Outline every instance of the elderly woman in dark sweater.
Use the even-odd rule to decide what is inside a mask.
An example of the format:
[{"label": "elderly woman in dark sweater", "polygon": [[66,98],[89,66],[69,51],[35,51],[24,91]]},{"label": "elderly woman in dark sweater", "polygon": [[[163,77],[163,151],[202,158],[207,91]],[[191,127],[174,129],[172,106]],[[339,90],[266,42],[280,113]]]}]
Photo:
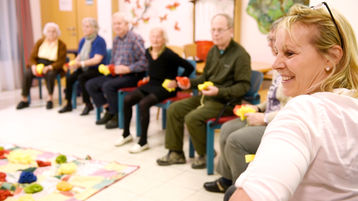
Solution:
[{"label": "elderly woman in dark sweater", "polygon": [[150,39],[151,47],[146,50],[146,57],[149,63],[149,78],[144,78],[149,80],[148,84],[138,87],[136,90],[125,96],[124,103],[124,132],[115,143],[116,146],[120,146],[133,140],[129,130],[131,117],[132,117],[132,106],[139,103],[139,107],[141,116],[140,118],[141,134],[138,144],[136,144],[128,151],[131,153],[136,153],[141,152],[149,148],[147,141],[147,133],[149,122],[150,113],[149,112],[150,107],[168,98],[176,95],[176,90],[170,92],[161,85],[166,78],[171,80],[166,87],[171,88],[176,88],[176,83],[175,78],[176,78],[179,66],[185,68],[183,76],[189,76],[194,69],[192,65],[165,46],[166,39],[164,30],[160,28],[153,28],[150,33]]},{"label": "elderly woman in dark sweater", "polygon": [[[21,109],[29,107],[29,102],[28,97],[32,83],[33,78],[37,76],[43,76],[46,81],[46,86],[48,91],[48,95],[46,108],[49,109],[53,108],[53,100],[54,82],[57,74],[61,72],[62,68],[66,61],[66,47],[65,43],[60,40],[59,37],[61,33],[58,25],[52,22],[48,22],[50,23],[45,24],[43,31],[44,37],[38,40],[35,44],[31,52],[28,64],[24,73],[24,77],[21,96],[22,94],[21,102],[17,105],[16,109]],[[41,75],[37,73],[37,64],[43,64],[44,66]]]}]

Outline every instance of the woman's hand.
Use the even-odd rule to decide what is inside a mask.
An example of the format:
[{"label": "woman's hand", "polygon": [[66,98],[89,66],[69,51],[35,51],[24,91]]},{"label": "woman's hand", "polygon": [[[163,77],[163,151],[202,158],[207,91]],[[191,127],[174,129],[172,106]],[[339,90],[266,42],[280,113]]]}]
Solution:
[{"label": "woman's hand", "polygon": [[177,82],[174,80],[170,80],[172,81],[168,82],[167,87],[170,88],[176,88],[177,86]]},{"label": "woman's hand", "polygon": [[248,113],[244,115],[247,117],[247,124],[250,126],[263,126],[267,124],[264,121],[264,113]]},{"label": "woman's hand", "polygon": [[189,89],[191,86],[191,84],[189,80],[188,85],[183,85],[179,82],[177,82],[177,86],[182,89],[185,90]]},{"label": "woman's hand", "polygon": [[49,66],[45,66],[43,70],[43,74],[45,74],[49,71],[54,69],[53,68],[52,65],[47,65]]}]

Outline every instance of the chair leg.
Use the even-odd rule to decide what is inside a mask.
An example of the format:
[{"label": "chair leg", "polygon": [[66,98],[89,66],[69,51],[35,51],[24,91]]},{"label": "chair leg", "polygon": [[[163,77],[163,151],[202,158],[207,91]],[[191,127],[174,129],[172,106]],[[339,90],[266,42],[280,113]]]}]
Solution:
[{"label": "chair leg", "polygon": [[62,103],[62,98],[61,83],[61,77],[58,73],[57,78],[58,85],[59,97],[59,104],[61,107]]},{"label": "chair leg", "polygon": [[190,137],[189,135],[189,158],[194,158],[195,156],[195,150]]},{"label": "chair leg", "polygon": [[140,137],[141,135],[141,131],[140,116],[139,106],[137,103],[135,107],[136,107],[136,133],[137,137]]},{"label": "chair leg", "polygon": [[123,129],[124,127],[124,114],[123,110],[124,104],[124,97],[126,94],[126,92],[120,91],[118,93],[118,122],[119,128]]},{"label": "chair leg", "polygon": [[206,147],[206,157],[207,173],[208,175],[212,175],[214,171],[213,172],[214,168],[214,128],[211,126],[213,122],[212,121],[208,121],[206,125],[207,138]]},{"label": "chair leg", "polygon": [[162,130],[166,129],[166,108],[162,108]]},{"label": "chair leg", "polygon": [[96,119],[97,121],[100,120],[101,116],[101,113],[103,109],[102,107],[98,107],[100,108],[96,108]]},{"label": "chair leg", "polygon": [[75,109],[76,109],[77,105],[77,92],[78,84],[79,84],[77,80],[73,85],[72,88],[72,92],[71,96],[72,100],[72,108]]},{"label": "chair leg", "polygon": [[39,77],[38,80],[39,94],[40,99],[42,99],[42,78]]}]

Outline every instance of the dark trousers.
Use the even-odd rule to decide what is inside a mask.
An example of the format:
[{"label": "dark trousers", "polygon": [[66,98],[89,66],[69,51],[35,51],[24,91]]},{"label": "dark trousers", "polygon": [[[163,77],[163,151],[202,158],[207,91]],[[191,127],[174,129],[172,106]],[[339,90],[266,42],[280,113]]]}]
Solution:
[{"label": "dark trousers", "polygon": [[87,104],[91,104],[90,97],[85,87],[86,82],[91,79],[97,77],[101,75],[96,68],[91,68],[84,72],[82,68],[80,68],[78,69],[68,76],[66,78],[66,84],[65,97],[67,101],[67,104],[70,105],[71,103],[72,91],[74,83],[78,80],[80,86],[82,90],[82,94],[83,102]]},{"label": "dark trousers", "polygon": [[131,87],[137,86],[137,82],[144,77],[145,73],[133,73],[125,75],[112,77],[111,75],[107,76],[102,76],[94,78],[90,80],[86,83],[86,88],[88,92],[92,98],[97,108],[107,103],[109,104],[109,113],[114,115],[118,113],[118,90],[122,88]]},{"label": "dark trousers", "polygon": [[149,126],[150,114],[150,107],[158,103],[159,103],[159,101],[157,97],[153,94],[145,94],[138,89],[126,95],[124,99],[124,109],[123,107],[124,114],[124,132],[125,134],[129,134],[130,121],[131,121],[132,115],[132,106],[138,103],[139,103],[141,131],[141,138],[145,138],[146,140],[148,127]]},{"label": "dark trousers", "polygon": [[[31,66],[30,68],[26,68],[24,75],[24,80],[22,86],[22,91],[21,95],[24,97],[26,97],[29,95],[31,86],[32,86],[32,81],[35,77],[32,73]],[[54,84],[56,77],[56,76],[59,72],[59,70],[49,70],[44,76],[44,78],[46,82],[46,86],[49,94],[52,95],[54,90]]]}]

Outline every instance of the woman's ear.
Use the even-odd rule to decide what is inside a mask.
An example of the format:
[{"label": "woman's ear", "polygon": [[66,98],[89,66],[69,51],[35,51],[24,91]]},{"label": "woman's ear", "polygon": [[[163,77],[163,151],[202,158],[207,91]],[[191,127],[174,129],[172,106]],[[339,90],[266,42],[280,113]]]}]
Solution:
[{"label": "woman's ear", "polygon": [[341,60],[343,56],[343,51],[341,47],[342,46],[336,45],[335,45],[328,50],[328,54],[330,62],[333,62],[334,65],[337,65]]}]

